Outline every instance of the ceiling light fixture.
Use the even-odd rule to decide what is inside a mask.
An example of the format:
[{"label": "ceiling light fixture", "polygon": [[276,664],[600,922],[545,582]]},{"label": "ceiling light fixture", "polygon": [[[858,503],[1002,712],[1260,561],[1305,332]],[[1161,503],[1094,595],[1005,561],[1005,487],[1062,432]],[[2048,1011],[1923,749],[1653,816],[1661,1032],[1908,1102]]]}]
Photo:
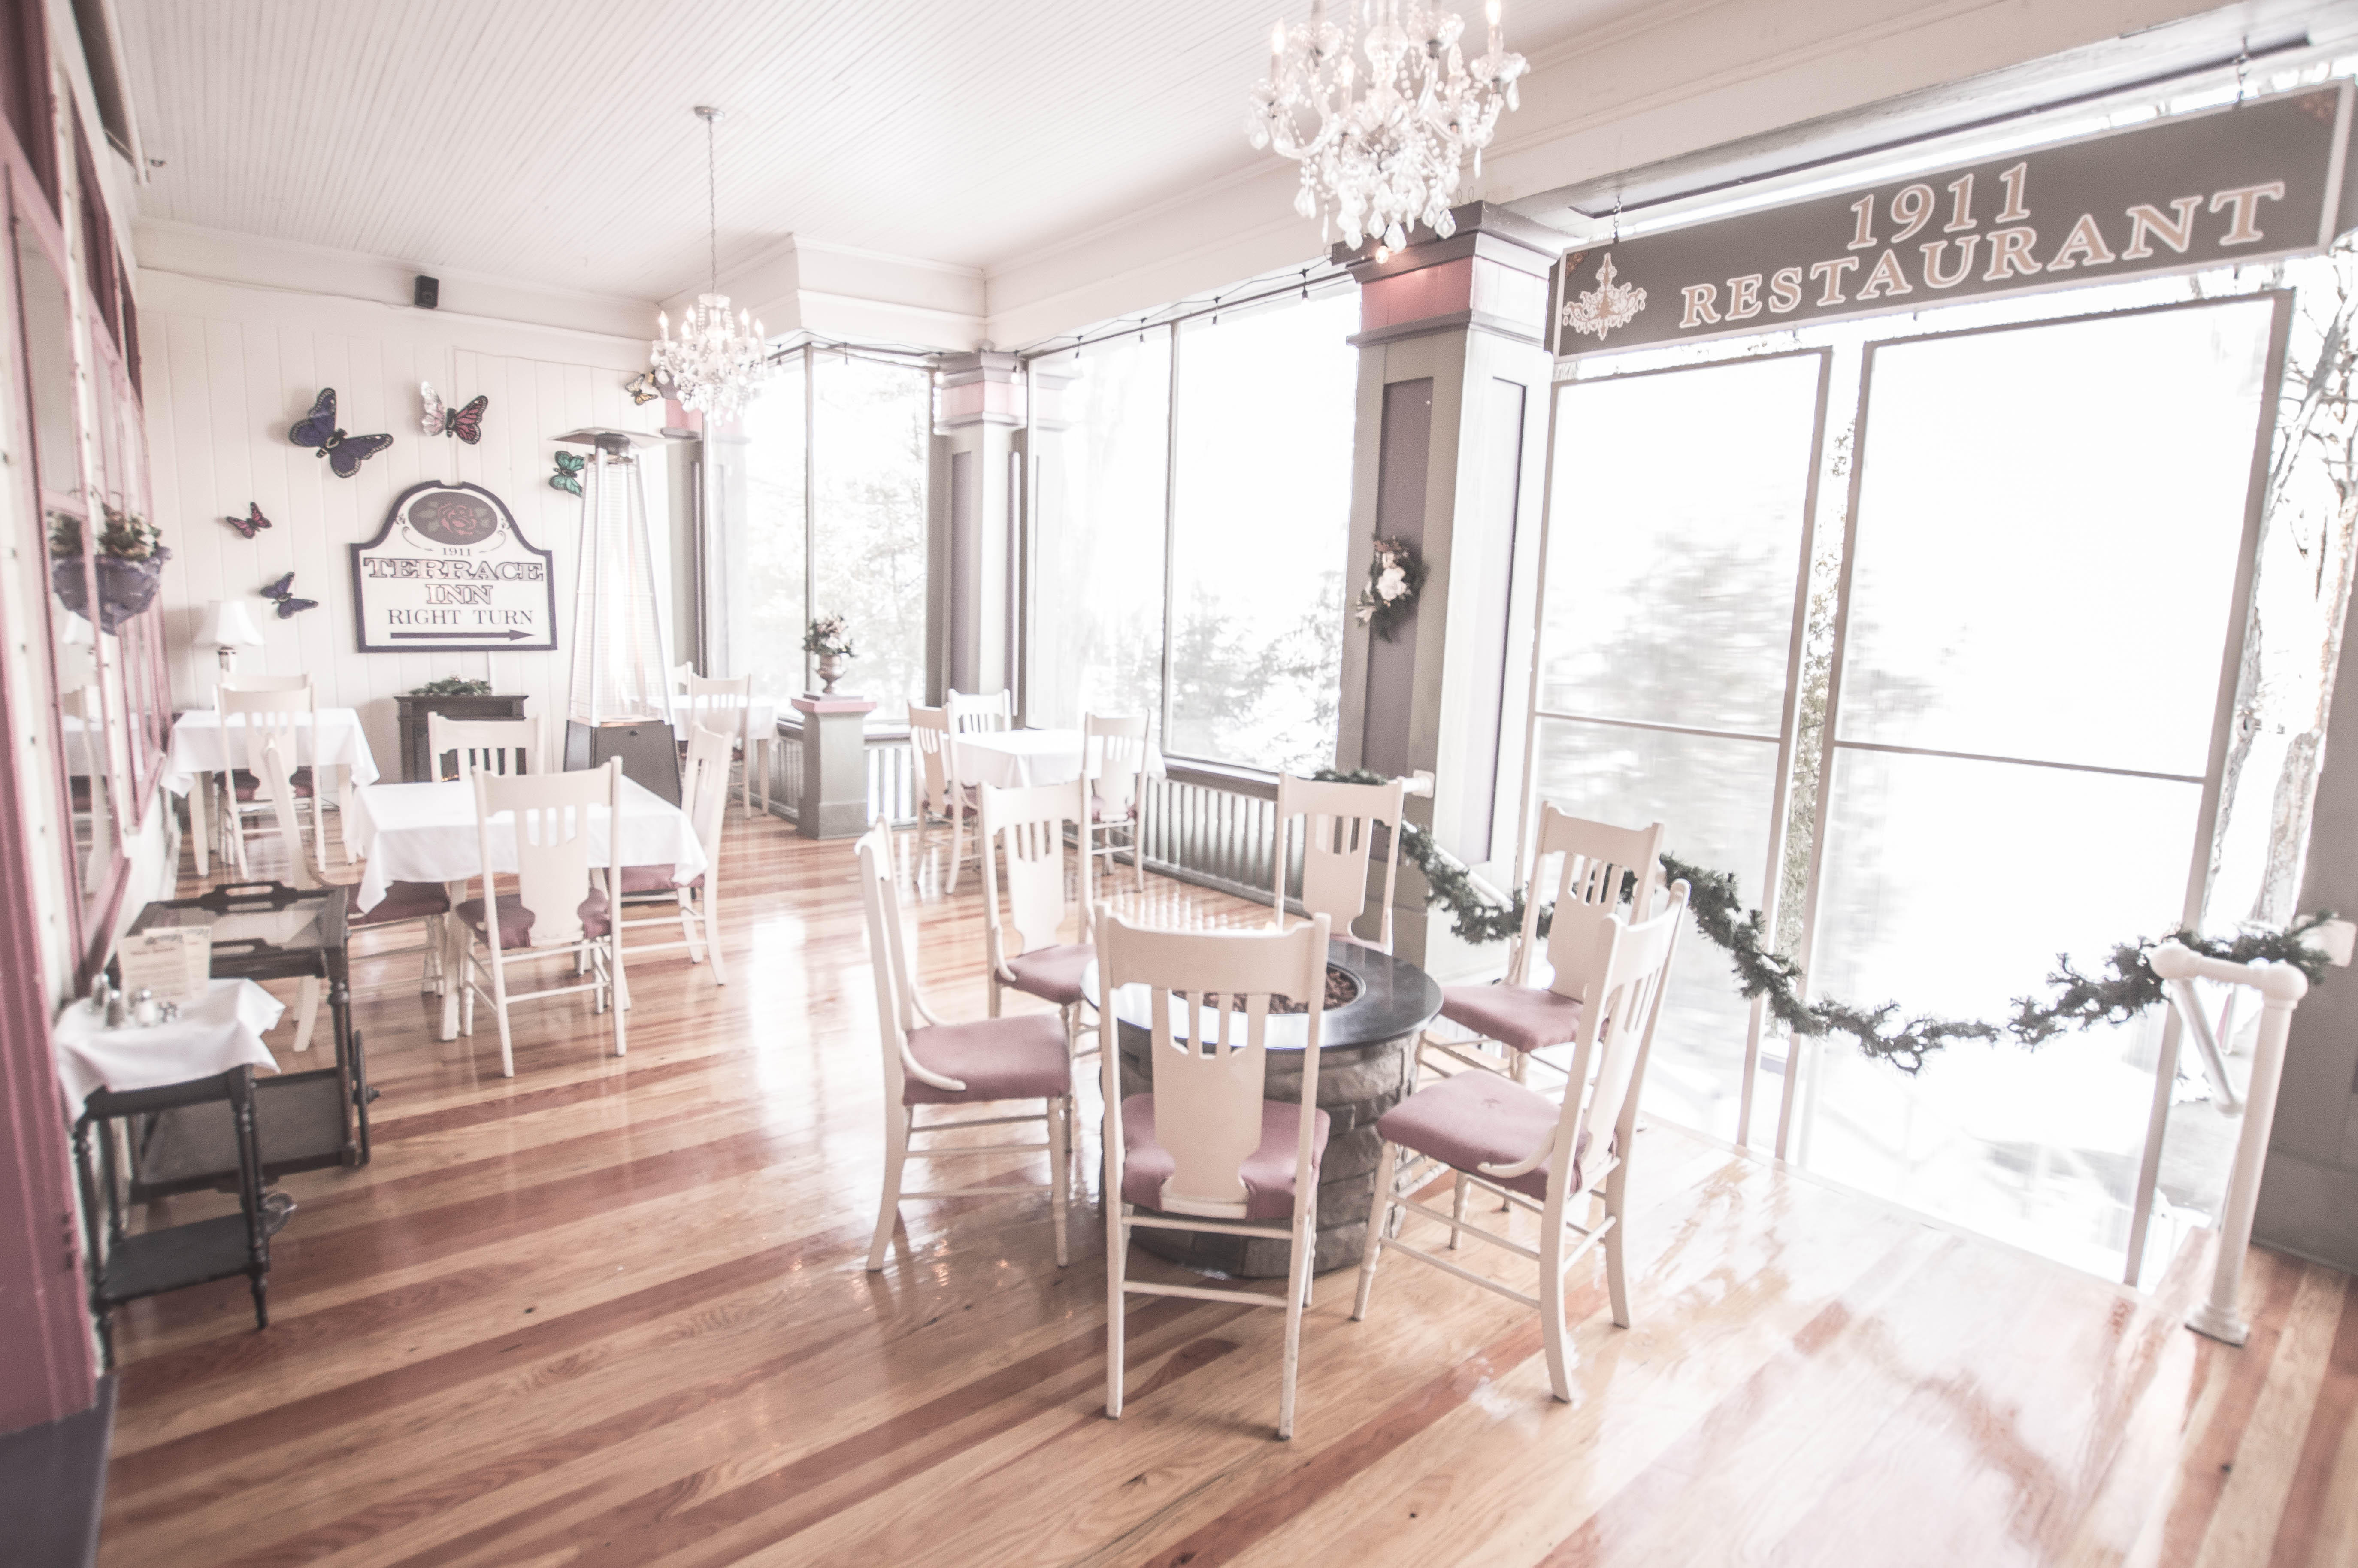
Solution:
[{"label": "ceiling light fixture", "polygon": [[1269,146],[1303,166],[1296,211],[1338,227],[1353,247],[1372,237],[1394,251],[1406,245],[1408,227],[1421,222],[1444,238],[1455,231],[1451,211],[1469,154],[1476,176],[1502,113],[1518,105],[1517,83],[1528,63],[1502,47],[1500,0],[1487,0],[1487,51],[1468,62],[1458,47],[1464,26],[1458,15],[1416,0],[1347,0],[1345,27],[1327,22],[1325,0],[1314,0],[1307,26],[1274,25],[1270,77],[1254,88],[1248,135],[1255,148]]},{"label": "ceiling light fixture", "polygon": [[651,362],[657,380],[666,383],[682,406],[724,420],[733,417],[766,372],[763,326],[741,309],[732,320],[730,300],[718,287],[717,167],[716,126],[724,111],[713,106],[697,106],[693,112],[706,122],[708,135],[708,178],[710,287],[687,311],[678,338],[672,335],[666,313],[658,312],[660,338],[652,344]]}]

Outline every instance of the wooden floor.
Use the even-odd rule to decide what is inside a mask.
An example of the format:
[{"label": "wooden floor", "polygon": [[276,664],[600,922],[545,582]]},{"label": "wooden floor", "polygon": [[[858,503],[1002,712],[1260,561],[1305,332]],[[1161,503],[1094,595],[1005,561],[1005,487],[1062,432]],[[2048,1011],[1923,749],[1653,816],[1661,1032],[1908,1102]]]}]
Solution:
[{"label": "wooden floor", "polygon": [[[1304,1328],[1298,1436],[1273,1441],[1281,1314],[1163,1298],[1133,1307],[1126,1416],[1102,1415],[1103,1230],[1077,1206],[1070,1268],[1055,1268],[1044,1197],[914,1205],[885,1272],[860,1268],[880,1176],[882,1073],[849,850],[732,813],[722,881],[730,984],[675,956],[632,968],[631,1054],[618,1062],[580,1001],[518,1010],[517,1076],[503,1081],[488,1018],[471,1042],[435,1043],[408,958],[363,967],[360,1016],[379,1087],[374,1164],[286,1182],[302,1206],[276,1249],[272,1327],[254,1334],[242,1281],[182,1292],[121,1314],[122,1398],[102,1553],[105,1564],[2266,1564],[2358,1563],[2358,1294],[2346,1276],[2257,1251],[2245,1276],[2253,1341],[2232,1350],[2178,1326],[2204,1257],[2186,1256],[2147,1300],[1658,1124],[1636,1146],[1630,1249],[1635,1327],[1612,1327],[1599,1279],[1574,1290],[1576,1400],[1550,1400],[1535,1318],[1512,1304],[1405,1260],[1388,1263],[1368,1321],[1348,1322],[1352,1275],[1322,1278]],[[949,1017],[983,1012],[979,895],[971,878],[948,898],[919,877],[921,968]],[[1143,900],[1166,918],[1231,922],[1242,904],[1159,881]],[[1093,1181],[1093,1130],[1074,1166]]]}]

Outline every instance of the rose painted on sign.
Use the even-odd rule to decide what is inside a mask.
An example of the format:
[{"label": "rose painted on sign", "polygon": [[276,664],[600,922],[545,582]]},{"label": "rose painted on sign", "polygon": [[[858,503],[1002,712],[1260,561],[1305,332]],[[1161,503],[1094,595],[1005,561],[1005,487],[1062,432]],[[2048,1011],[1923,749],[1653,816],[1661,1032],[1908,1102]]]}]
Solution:
[{"label": "rose painted on sign", "polygon": [[419,498],[409,509],[407,522],[420,535],[438,544],[460,546],[477,545],[495,535],[501,524],[497,514],[492,506],[470,495],[440,490]]}]

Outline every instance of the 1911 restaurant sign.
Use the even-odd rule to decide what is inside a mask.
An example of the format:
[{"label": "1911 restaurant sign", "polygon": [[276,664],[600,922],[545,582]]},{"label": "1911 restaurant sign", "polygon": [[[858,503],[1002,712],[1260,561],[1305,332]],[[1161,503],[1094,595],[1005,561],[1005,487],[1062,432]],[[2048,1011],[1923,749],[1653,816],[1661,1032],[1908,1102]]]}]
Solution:
[{"label": "1911 restaurant sign", "polygon": [[483,649],[541,651],[556,648],[552,554],[525,541],[505,504],[489,490],[476,484],[431,481],[407,489],[395,501],[375,539],[352,546],[360,652],[407,652]]},{"label": "1911 restaurant sign", "polygon": [[2342,200],[2353,90],[2347,81],[1953,168],[1867,189],[1803,201],[1566,255],[1554,335],[1559,357],[1764,330],[1807,322],[1920,308],[1963,298],[2271,259],[2321,249],[2358,219]]}]

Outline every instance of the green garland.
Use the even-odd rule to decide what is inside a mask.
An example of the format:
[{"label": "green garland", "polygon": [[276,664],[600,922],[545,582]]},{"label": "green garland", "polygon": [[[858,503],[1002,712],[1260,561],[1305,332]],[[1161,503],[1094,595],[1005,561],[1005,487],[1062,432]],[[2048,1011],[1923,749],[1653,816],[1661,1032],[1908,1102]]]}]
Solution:
[{"label": "green garland", "polygon": [[[2045,981],[2054,991],[2048,1000],[2017,997],[2012,1016],[2005,1024],[1920,1015],[1904,1018],[1896,1000],[1867,1009],[1833,1000],[1804,1000],[1805,973],[1794,959],[1770,948],[1761,911],[1743,907],[1734,873],[1705,869],[1665,852],[1660,860],[1668,878],[1690,884],[1689,910],[1702,934],[1727,955],[1745,998],[1764,998],[1769,1013],[1797,1036],[1844,1034],[1856,1039],[1863,1053],[1914,1076],[1931,1053],[1957,1041],[1994,1042],[2009,1036],[2032,1048],[2060,1033],[2102,1023],[2122,1023],[2165,1000],[2164,983],[2150,967],[2151,938],[2115,946],[2102,975],[2083,974],[2066,955]],[[1426,879],[1429,903],[1448,907],[1453,934],[1476,945],[1509,940],[1520,935],[1527,905],[1520,889],[1500,905],[1477,886],[1464,863],[1438,846],[1425,829],[1403,823],[1401,852]],[[2304,938],[2334,917],[2329,911],[2303,916],[2282,931],[2245,934],[2223,941],[2181,928],[2169,937],[2204,956],[2239,964],[2262,959],[2292,964],[2314,985],[2322,979],[2330,959]],[[1365,784],[1391,782],[1368,771],[1317,773],[1320,780]],[[1552,910],[1543,906],[1535,925],[1540,935],[1548,932]]]}]

